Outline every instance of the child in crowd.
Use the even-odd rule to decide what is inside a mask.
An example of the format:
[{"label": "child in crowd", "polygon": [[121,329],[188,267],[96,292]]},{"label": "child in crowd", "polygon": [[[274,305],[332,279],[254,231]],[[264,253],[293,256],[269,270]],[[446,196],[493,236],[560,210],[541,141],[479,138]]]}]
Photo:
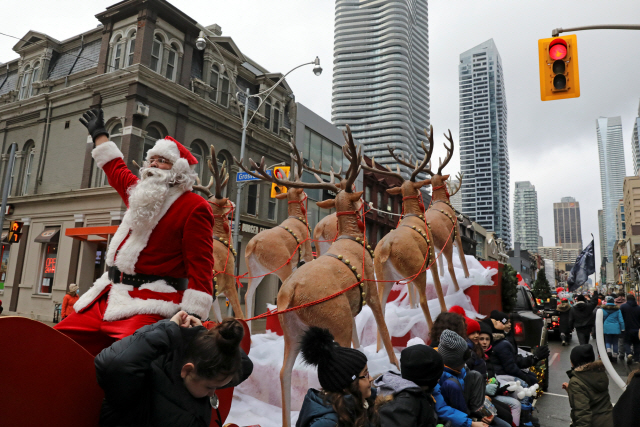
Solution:
[{"label": "child in crowd", "polygon": [[431,393],[437,385],[443,371],[444,365],[440,354],[428,345],[419,344],[405,348],[401,353],[401,375],[391,371],[384,374],[373,382],[379,392],[376,402],[380,427],[435,427],[437,423],[437,416],[435,406],[435,401]]},{"label": "child in crowd", "polygon": [[609,380],[602,361],[595,361],[595,355],[591,344],[584,344],[573,348],[570,355],[572,369],[566,373],[570,379],[569,383],[563,383],[562,388],[567,391],[571,408],[572,427],[613,427],[613,421],[611,400],[608,390]]},{"label": "child in crowd", "polygon": [[245,330],[236,319],[226,319],[211,330],[207,330],[197,318],[180,311],[170,320],[164,320],[145,326],[100,352],[95,359],[98,384],[103,388],[105,395],[100,416],[100,427],[130,426],[151,427],[177,426],[208,427],[211,421],[212,407],[217,408],[216,389],[232,387],[244,381],[252,372],[253,364],[239,346]]},{"label": "child in crowd", "polygon": [[571,339],[571,334],[574,328],[573,324],[573,320],[571,306],[567,298],[562,298],[561,303],[557,306],[556,310],[559,320],[559,329],[561,336],[562,346],[567,346]]},{"label": "child in crowd", "polygon": [[619,344],[618,341],[621,335],[625,330],[625,325],[622,313],[619,308],[615,303],[613,296],[607,296],[605,305],[600,308],[603,312],[603,330],[607,354],[612,363],[617,363],[618,357]]},{"label": "child in crowd", "polygon": [[318,377],[322,390],[309,389],[306,395],[295,427],[334,427],[338,426],[369,427],[374,425],[376,391],[372,387],[372,379],[368,371],[366,355],[357,350],[340,346],[334,342],[334,337],[328,330],[315,327],[310,327],[301,339],[301,351],[304,361],[310,365],[317,366]]}]

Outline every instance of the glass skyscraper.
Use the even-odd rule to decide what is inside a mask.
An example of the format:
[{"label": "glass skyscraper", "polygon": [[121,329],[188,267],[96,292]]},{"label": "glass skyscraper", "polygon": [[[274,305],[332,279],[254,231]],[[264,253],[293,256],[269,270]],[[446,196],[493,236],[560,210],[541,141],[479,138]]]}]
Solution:
[{"label": "glass skyscraper", "polygon": [[[423,130],[429,128],[429,61],[427,0],[420,1],[410,0],[336,0],[335,19],[333,90],[332,95],[332,123],[343,130],[348,123],[357,142],[363,144],[364,153],[380,164],[391,166],[395,172],[396,162],[389,154],[387,147],[396,147],[396,154],[404,153],[407,158],[411,155],[421,159],[423,155],[420,145],[420,140],[426,141]],[[401,174],[408,178],[413,170],[401,165]]]},{"label": "glass skyscraper", "polygon": [[632,135],[632,146],[633,162],[634,174],[638,175],[640,171],[640,139],[639,135],[640,129],[640,105],[638,111],[638,116],[634,120],[634,125]]},{"label": "glass skyscraper", "polygon": [[520,242],[522,250],[529,250],[537,253],[538,245],[539,228],[538,221],[538,214],[537,193],[534,185],[527,181],[515,182],[514,203],[514,242]]},{"label": "glass skyscraper", "polygon": [[617,232],[616,219],[616,211],[619,200],[623,198],[623,184],[626,173],[625,167],[621,117],[601,117],[596,120],[596,125],[599,157],[604,226],[605,250],[604,256],[611,262],[613,245],[615,244]]},{"label": "glass skyscraper", "polygon": [[490,39],[460,55],[459,73],[460,127],[460,156],[461,170],[464,175],[462,190],[462,212],[489,231],[493,231],[506,243],[507,247],[511,247],[510,212],[510,168],[507,141],[507,111],[504,81],[501,59],[494,41]]}]

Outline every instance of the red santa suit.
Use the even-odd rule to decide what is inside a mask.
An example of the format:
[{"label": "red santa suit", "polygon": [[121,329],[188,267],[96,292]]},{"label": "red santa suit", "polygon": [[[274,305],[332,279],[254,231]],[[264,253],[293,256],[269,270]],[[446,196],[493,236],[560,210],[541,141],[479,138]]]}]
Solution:
[{"label": "red santa suit", "polygon": [[[212,304],[213,254],[213,213],[206,200],[191,191],[193,181],[169,187],[164,203],[146,228],[134,226],[128,209],[110,243],[106,262],[114,277],[110,280],[108,271],[73,305],[76,312],[54,327],[69,336],[95,355],[115,341],[131,334],[141,327],[172,316],[180,310],[197,315],[204,320],[208,317]],[[123,155],[114,143],[110,141],[97,146],[92,153],[95,163],[104,170],[111,186],[116,189],[129,208],[129,190],[140,180],[130,172],[123,160]],[[157,142],[147,155],[147,160],[152,156],[161,156],[173,163],[172,171],[191,173],[197,161],[183,145],[168,137]],[[149,275],[161,277],[149,282]],[[183,279],[177,283],[174,279]]]}]

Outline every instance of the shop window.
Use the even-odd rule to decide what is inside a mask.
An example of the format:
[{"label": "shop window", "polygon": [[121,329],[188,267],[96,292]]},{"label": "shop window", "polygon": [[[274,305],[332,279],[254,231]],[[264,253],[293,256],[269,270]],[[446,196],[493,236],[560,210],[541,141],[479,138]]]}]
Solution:
[{"label": "shop window", "polygon": [[38,291],[39,294],[51,294],[57,265],[58,242],[55,243],[48,243],[44,244],[43,252],[42,273]]},{"label": "shop window", "polygon": [[258,191],[258,184],[251,184],[248,186],[247,207],[247,215],[251,215],[256,216],[258,215],[258,204],[259,200]]}]

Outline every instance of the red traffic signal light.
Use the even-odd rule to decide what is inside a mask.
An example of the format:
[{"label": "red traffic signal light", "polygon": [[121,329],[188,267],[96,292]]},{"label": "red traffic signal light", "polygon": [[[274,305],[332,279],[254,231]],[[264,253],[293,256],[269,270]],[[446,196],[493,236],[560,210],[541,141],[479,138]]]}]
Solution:
[{"label": "red traffic signal light", "polygon": [[564,36],[538,40],[540,79],[541,100],[544,101],[580,97],[580,91],[578,67],[577,40],[575,35]]}]

